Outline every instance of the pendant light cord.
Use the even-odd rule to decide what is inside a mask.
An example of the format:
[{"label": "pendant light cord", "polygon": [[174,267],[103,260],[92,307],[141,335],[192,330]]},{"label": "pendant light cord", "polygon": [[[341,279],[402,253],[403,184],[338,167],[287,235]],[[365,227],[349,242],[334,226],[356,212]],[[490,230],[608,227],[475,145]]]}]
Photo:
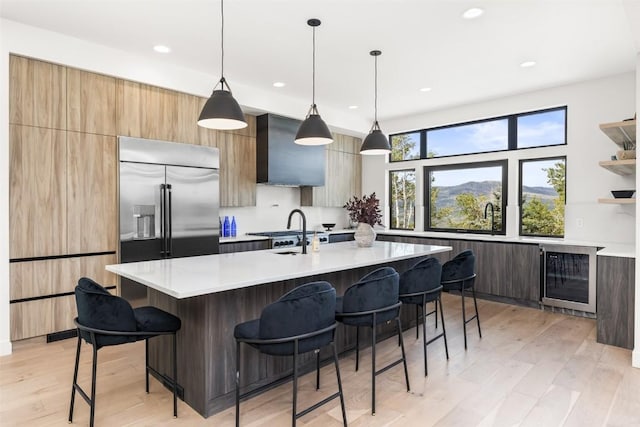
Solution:
[{"label": "pendant light cord", "polygon": [[375,90],[374,97],[374,121],[377,125],[378,120],[377,119],[377,100],[378,96],[377,79],[378,81],[377,72],[377,56],[378,55],[374,56],[374,66],[375,70],[374,77],[374,86]]},{"label": "pendant light cord", "polygon": [[312,62],[312,105],[315,110],[315,60],[316,52],[315,54],[316,49],[315,36],[316,27],[313,27],[313,40],[312,47],[313,45]]},{"label": "pendant light cord", "polygon": [[224,82],[225,84],[224,77],[224,0],[221,0],[221,78],[222,88],[224,91]]}]

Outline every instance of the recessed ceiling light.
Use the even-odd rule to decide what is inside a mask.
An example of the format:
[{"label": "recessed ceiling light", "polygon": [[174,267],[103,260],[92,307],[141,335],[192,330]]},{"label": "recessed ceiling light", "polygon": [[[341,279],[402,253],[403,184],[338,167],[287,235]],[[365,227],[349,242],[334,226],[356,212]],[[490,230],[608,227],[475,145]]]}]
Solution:
[{"label": "recessed ceiling light", "polygon": [[171,49],[167,46],[161,45],[157,45],[153,47],[154,50],[159,53],[167,53],[171,52]]},{"label": "recessed ceiling light", "polygon": [[471,8],[467,10],[462,14],[462,18],[469,19],[474,19],[479,17],[484,13],[483,9],[477,8]]},{"label": "recessed ceiling light", "polygon": [[352,105],[348,106],[348,108],[354,110],[354,109],[358,109],[359,107],[356,105]]},{"label": "recessed ceiling light", "polygon": [[286,83],[282,82],[274,82],[273,85],[274,87],[281,88],[286,86]]},{"label": "recessed ceiling light", "polygon": [[432,89],[429,87],[424,87],[419,89],[421,90],[419,91],[424,92],[430,92]]},{"label": "recessed ceiling light", "polygon": [[534,61],[526,61],[524,62],[523,62],[519,65],[523,68],[527,68],[532,67],[536,65],[536,62]]}]

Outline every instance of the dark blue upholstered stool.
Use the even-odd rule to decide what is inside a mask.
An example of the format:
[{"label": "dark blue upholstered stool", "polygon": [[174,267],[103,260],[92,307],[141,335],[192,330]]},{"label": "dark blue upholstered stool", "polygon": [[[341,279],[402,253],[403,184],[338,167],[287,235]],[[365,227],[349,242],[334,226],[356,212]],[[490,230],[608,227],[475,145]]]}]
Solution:
[{"label": "dark blue upholstered stool", "polygon": [[[426,258],[413,265],[410,269],[404,272],[400,275],[399,296],[400,301],[404,304],[412,304],[416,306],[416,340],[419,336],[419,312],[422,308],[423,318],[423,331],[424,363],[425,377],[428,372],[427,365],[427,345],[442,337],[444,340],[446,357],[449,359],[445,325],[441,300],[441,292],[443,288],[441,284],[441,278],[442,266],[436,258]],[[440,308],[440,312],[442,328],[442,333],[439,334],[427,341],[426,336],[426,320],[429,315],[434,314],[437,329],[438,309],[438,305]],[[427,313],[426,304],[434,301],[435,307],[433,311]]]},{"label": "dark blue upholstered stool", "polygon": [[[404,363],[404,368],[407,390],[410,391],[409,379],[403,342],[401,325],[399,315],[401,303],[399,299],[399,275],[392,267],[382,267],[364,276],[356,283],[347,289],[343,297],[339,297],[336,302],[336,320],[344,324],[356,327],[356,371],[358,370],[359,358],[359,330],[361,326],[370,327],[372,331],[372,414],[375,414],[375,402],[376,376],[395,366],[400,363]],[[377,371],[375,362],[376,326],[390,321],[395,319],[402,352],[402,357]]]},{"label": "dark blue upholstered stool", "polygon": [[[456,255],[454,258],[448,261],[443,265],[441,282],[444,291],[459,291],[461,295],[463,323],[464,341],[465,349],[467,349],[467,344],[466,325],[474,319],[476,319],[480,338],[482,338],[477,303],[474,286],[475,278],[475,256],[471,250],[466,250]],[[471,289],[475,310],[475,315],[468,319],[466,318],[465,303],[465,291]]]},{"label": "dark blue upholstered stool", "polygon": [[[103,287],[89,278],[81,278],[75,289],[75,294],[78,316],[74,321],[78,330],[78,339],[68,422],[72,422],[76,390],[90,406],[90,426],[94,425],[97,357],[97,352],[101,347],[116,345],[145,340],[146,389],[149,393],[149,370],[161,377],[162,375],[149,366],[148,339],[161,335],[173,335],[173,379],[167,379],[173,391],[173,414],[177,418],[177,393],[176,333],[181,327],[181,321],[176,316],[154,307],[142,307],[134,309],[125,299],[111,294]],[[78,370],[81,346],[83,340],[92,345],[93,354],[91,390],[90,398],[77,382]]]},{"label": "dark blue upholstered stool", "polygon": [[[321,281],[301,285],[288,292],[277,301],[265,307],[262,311],[260,318],[236,325],[234,335],[236,342],[236,426],[239,426],[240,401],[249,395],[253,395],[270,386],[269,384],[240,395],[240,344],[244,342],[262,353],[277,356],[293,356],[293,386],[292,425],[295,426],[297,419],[334,399],[339,397],[341,405],[344,427],[347,423],[336,347],[334,343],[336,324],[335,318],[336,292],[329,282]],[[298,378],[297,365],[298,355],[316,350],[316,389],[319,389],[319,349],[328,345],[332,346],[333,358],[337,377],[338,391],[325,399],[298,413],[297,408],[297,382]]]}]

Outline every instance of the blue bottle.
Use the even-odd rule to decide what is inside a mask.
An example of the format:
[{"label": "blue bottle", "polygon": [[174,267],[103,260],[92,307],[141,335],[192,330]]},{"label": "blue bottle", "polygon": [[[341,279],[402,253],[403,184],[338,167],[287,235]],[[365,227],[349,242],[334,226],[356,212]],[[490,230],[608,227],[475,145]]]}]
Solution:
[{"label": "blue bottle", "polygon": [[230,224],[228,216],[225,216],[225,218],[223,224],[222,237],[230,237]]},{"label": "blue bottle", "polygon": [[230,227],[230,236],[232,237],[236,237],[237,233],[237,226],[235,218],[233,215]]}]

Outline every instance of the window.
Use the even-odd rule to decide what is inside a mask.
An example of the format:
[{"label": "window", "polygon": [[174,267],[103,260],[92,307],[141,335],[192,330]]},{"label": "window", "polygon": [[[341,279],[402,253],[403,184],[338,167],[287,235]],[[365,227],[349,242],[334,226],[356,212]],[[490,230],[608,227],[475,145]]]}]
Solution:
[{"label": "window", "polygon": [[[507,160],[499,161],[429,167],[425,167],[425,200],[429,200],[426,211],[425,220],[425,229],[429,231],[457,231],[477,233],[505,234],[506,215],[507,173]],[[491,209],[489,203],[493,206],[493,231]]]},{"label": "window", "polygon": [[429,130],[426,133],[426,140],[428,157],[437,157],[507,150],[509,147],[509,122],[507,118],[498,120],[489,120],[475,123],[451,126]]},{"label": "window", "polygon": [[517,148],[524,148],[557,145],[562,145],[566,143],[566,107],[564,108],[556,109],[533,113],[524,114],[517,116]]},{"label": "window", "polygon": [[390,136],[390,142],[392,149],[390,157],[391,162],[420,159],[421,157],[421,132],[416,132],[400,134]]},{"label": "window", "polygon": [[391,162],[420,159],[513,150],[566,144],[567,112],[567,106],[550,109],[521,113],[469,122],[461,123],[394,135],[390,137],[392,149],[390,157]]},{"label": "window", "polygon": [[390,228],[395,229],[409,229],[413,230],[415,227],[415,193],[416,189],[415,174],[415,169],[407,170],[389,171],[390,191]]},{"label": "window", "polygon": [[520,161],[520,186],[519,190],[520,208],[520,235],[533,236],[564,237],[564,218],[566,194],[566,157],[558,157],[556,158],[549,158]]}]

